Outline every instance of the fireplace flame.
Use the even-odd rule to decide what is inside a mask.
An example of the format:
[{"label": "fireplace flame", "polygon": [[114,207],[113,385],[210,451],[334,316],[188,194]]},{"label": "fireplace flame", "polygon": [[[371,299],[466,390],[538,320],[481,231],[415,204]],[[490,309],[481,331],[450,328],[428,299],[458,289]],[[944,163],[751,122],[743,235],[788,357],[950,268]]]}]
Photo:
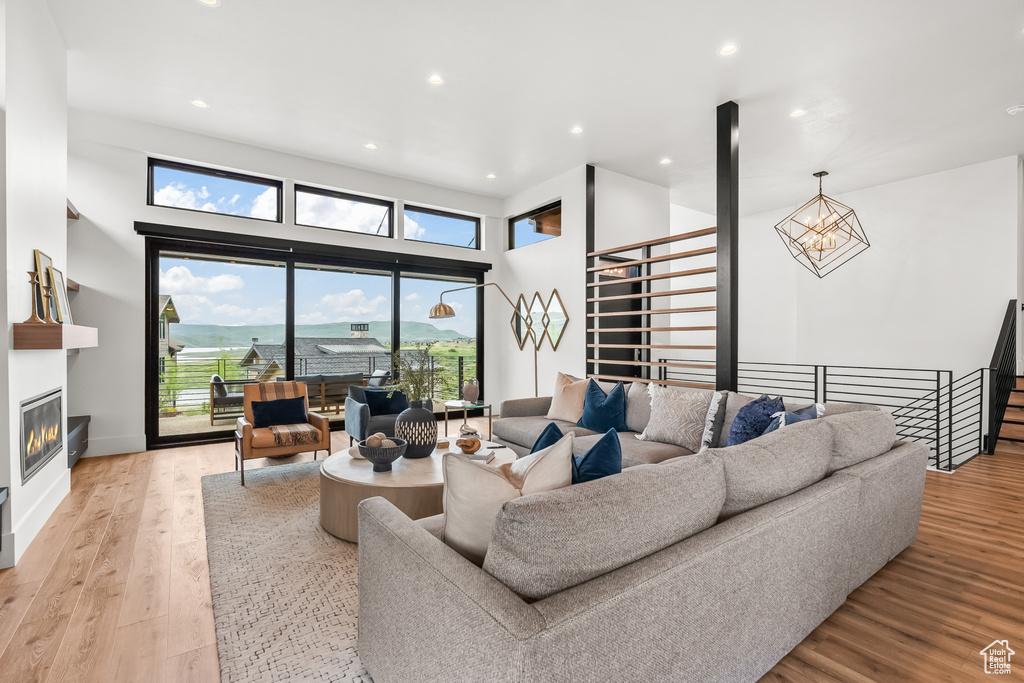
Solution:
[{"label": "fireplace flame", "polygon": [[44,426],[40,428],[40,433],[38,436],[34,428],[30,431],[26,439],[26,451],[29,456],[35,455],[57,440],[59,435],[59,424],[54,424],[50,426]]}]

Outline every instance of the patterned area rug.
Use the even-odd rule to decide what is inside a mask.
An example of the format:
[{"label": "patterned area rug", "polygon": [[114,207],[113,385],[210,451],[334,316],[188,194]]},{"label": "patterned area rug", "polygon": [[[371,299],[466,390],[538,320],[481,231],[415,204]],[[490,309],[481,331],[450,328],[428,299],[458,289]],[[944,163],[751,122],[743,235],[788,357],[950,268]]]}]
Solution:
[{"label": "patterned area rug", "polygon": [[357,546],[331,536],[319,526],[319,461],[254,469],[246,473],[246,487],[242,487],[237,472],[202,477],[202,485],[211,586],[222,681],[333,681],[372,682],[356,654],[357,582]]}]

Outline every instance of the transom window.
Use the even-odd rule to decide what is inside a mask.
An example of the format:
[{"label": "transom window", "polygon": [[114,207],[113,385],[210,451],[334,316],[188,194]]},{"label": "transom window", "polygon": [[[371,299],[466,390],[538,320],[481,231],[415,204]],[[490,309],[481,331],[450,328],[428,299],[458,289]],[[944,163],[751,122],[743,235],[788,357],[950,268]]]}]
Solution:
[{"label": "transom window", "polygon": [[561,235],[561,205],[559,201],[509,219],[509,248],[514,249],[550,239]]},{"label": "transom window", "polygon": [[404,210],[404,236],[406,240],[420,241],[466,248],[480,249],[480,218],[472,217],[438,210],[407,206]]},{"label": "transom window", "polygon": [[149,205],[228,215],[268,221],[282,222],[282,181],[151,158],[149,162],[149,176],[147,201]]},{"label": "transom window", "polygon": [[389,201],[344,193],[325,189],[295,185],[295,225],[330,229],[388,237],[393,237],[393,203]]}]

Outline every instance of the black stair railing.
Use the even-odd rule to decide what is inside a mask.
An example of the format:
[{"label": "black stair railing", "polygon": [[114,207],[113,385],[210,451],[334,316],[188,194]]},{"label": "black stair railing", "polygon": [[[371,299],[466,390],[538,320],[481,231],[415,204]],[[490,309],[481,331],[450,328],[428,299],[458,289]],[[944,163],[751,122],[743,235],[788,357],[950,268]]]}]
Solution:
[{"label": "black stair railing", "polygon": [[1000,431],[1012,391],[1015,387],[1017,374],[1016,370],[1016,325],[1017,299],[1011,299],[1008,304],[989,368],[989,411],[988,434],[986,438],[987,454],[994,454]]}]

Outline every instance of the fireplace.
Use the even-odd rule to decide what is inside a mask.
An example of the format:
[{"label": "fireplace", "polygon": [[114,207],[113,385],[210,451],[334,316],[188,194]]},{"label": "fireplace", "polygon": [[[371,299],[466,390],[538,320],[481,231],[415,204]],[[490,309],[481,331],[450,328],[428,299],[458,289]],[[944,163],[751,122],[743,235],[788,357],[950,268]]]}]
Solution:
[{"label": "fireplace", "polygon": [[21,402],[21,459],[22,485],[26,482],[48,462],[63,449],[62,418],[62,389],[58,388],[42,395]]}]

